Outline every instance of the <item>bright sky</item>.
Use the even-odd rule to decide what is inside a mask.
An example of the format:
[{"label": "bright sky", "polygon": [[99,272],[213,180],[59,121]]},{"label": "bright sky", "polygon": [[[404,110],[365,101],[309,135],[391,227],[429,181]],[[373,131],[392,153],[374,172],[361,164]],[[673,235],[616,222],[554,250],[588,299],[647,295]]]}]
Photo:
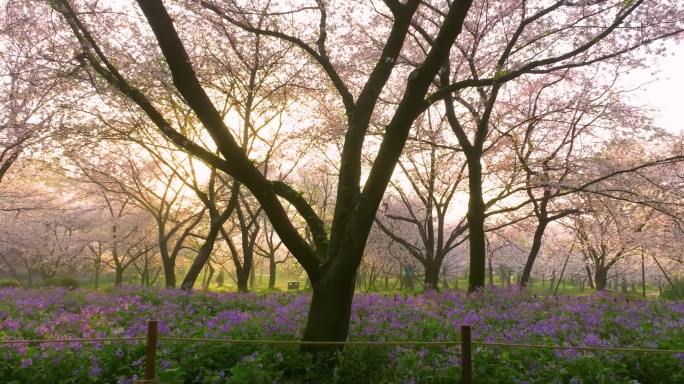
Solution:
[{"label": "bright sky", "polygon": [[[668,56],[664,58],[658,59],[658,68],[652,68],[651,70],[640,72],[639,76],[643,76],[643,81],[655,80],[640,90],[635,94],[643,104],[653,107],[659,110],[659,116],[654,116],[657,125],[672,132],[684,132],[684,42],[678,44],[668,43]],[[650,73],[657,70],[661,71],[654,76]]]}]

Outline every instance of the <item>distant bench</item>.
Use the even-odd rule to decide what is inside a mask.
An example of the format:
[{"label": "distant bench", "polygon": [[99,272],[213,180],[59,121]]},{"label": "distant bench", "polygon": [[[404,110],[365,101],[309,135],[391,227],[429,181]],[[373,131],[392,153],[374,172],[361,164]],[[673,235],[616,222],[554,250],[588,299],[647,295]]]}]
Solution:
[{"label": "distant bench", "polygon": [[288,281],[287,285],[287,289],[290,290],[299,290],[300,283],[297,281]]}]

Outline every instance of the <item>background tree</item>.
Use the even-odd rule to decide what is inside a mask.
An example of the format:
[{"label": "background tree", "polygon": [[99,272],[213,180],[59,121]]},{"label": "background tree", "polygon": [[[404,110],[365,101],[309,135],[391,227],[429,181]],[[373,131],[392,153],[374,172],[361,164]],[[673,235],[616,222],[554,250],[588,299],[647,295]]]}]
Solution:
[{"label": "background tree", "polygon": [[0,20],[0,46],[4,47],[0,59],[0,183],[20,155],[46,140],[50,135],[59,133],[59,121],[66,118],[60,105],[74,101],[66,91],[68,74],[60,73],[60,67],[54,64],[51,59],[53,47],[43,36],[47,29],[43,24],[49,10],[44,8],[32,9],[11,0],[5,6],[3,16]]},{"label": "background tree", "polygon": [[[166,287],[176,287],[175,269],[179,253],[184,249],[186,240],[202,219],[207,208],[198,208],[196,202],[189,199],[189,192],[173,171],[164,164],[155,162],[149,158],[145,161],[134,161],[129,155],[137,152],[139,158],[146,158],[142,149],[129,145],[115,146],[112,142],[112,147],[94,152],[83,153],[79,158],[72,157],[77,163],[80,172],[87,181],[94,182],[107,191],[130,199],[133,204],[151,215],[156,224],[156,237],[159,254],[162,262]],[[127,154],[122,159],[121,153]]]},{"label": "background tree", "polygon": [[[507,162],[510,167],[524,169],[525,190],[532,207],[532,215],[536,222],[529,254],[520,281],[521,286],[525,286],[529,280],[536,257],[540,249],[545,231],[549,224],[566,216],[579,213],[579,207],[573,206],[568,196],[576,188],[589,182],[586,177],[588,173],[580,167],[586,158],[600,151],[601,147],[596,144],[596,137],[621,135],[622,131],[645,138],[655,132],[641,110],[625,105],[621,98],[623,94],[613,82],[601,87],[595,87],[596,78],[602,76],[595,72],[575,71],[568,70],[561,73],[544,76],[521,83],[524,87],[514,95],[509,95],[509,119],[518,123],[500,134],[507,136],[516,156]],[[611,175],[591,173],[595,178],[605,178]],[[528,92],[526,97],[520,97],[523,92]]]},{"label": "background tree", "polygon": [[419,119],[415,135],[407,145],[404,154],[398,163],[401,173],[391,185],[391,192],[387,194],[376,219],[376,225],[396,243],[405,247],[408,252],[420,262],[424,270],[424,286],[439,290],[439,278],[444,260],[458,245],[467,240],[467,224],[463,216],[460,198],[464,192],[463,184],[467,176],[464,170],[465,164],[459,154],[444,137],[445,131],[440,126],[442,121],[432,122],[428,113],[425,119]]}]

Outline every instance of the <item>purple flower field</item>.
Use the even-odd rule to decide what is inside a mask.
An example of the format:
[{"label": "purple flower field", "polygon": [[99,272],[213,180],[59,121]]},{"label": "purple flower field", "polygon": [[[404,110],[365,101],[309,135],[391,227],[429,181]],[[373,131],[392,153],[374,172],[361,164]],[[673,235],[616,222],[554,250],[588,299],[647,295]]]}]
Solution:
[{"label": "purple flower field", "polygon": [[[523,343],[527,344],[684,350],[684,304],[658,301],[629,301],[604,294],[580,297],[540,298],[515,291],[492,290],[474,295],[452,292],[407,296],[359,295],[355,297],[349,341],[458,341],[462,323],[472,325],[474,342]],[[126,337],[145,337],[147,319],[159,319],[159,337],[254,339],[259,340],[296,340],[300,338],[306,318],[310,297],[306,294],[246,294],[127,289],[88,291],[2,289],[0,293],[0,340]],[[348,347],[343,355],[336,356],[334,375],[322,372],[314,358],[297,354],[297,346],[281,345],[277,346],[161,341],[158,353],[158,377],[162,383],[291,383],[299,382],[456,383],[460,376],[460,351],[452,346]],[[530,349],[474,346],[475,383],[684,383],[684,356],[676,354],[644,354],[625,352],[589,352],[573,350]],[[144,341],[119,342],[0,344],[0,383],[134,383],[144,372]]]}]

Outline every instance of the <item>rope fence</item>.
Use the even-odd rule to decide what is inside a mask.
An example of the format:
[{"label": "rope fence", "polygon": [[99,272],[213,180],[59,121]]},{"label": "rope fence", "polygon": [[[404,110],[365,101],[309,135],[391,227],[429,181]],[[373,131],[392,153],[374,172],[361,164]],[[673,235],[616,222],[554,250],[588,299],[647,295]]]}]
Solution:
[{"label": "rope fence", "polygon": [[26,344],[49,343],[70,343],[101,342],[105,341],[110,342],[137,341],[146,340],[146,337],[132,337],[128,338],[86,338],[64,339],[39,339],[17,340],[0,340],[0,344]]},{"label": "rope fence", "polygon": [[564,350],[642,353],[661,353],[684,354],[684,350],[641,349],[633,348],[589,347],[555,345],[541,345],[506,343],[484,342],[472,341],[472,334],[470,325],[461,325],[461,341],[427,341],[423,342],[395,341],[348,341],[342,342],[271,340],[237,340],[213,338],[193,338],[159,337],[158,332],[158,320],[148,320],[147,337],[103,338],[53,339],[0,340],[0,345],[52,343],[118,342],[146,340],[145,373],[144,379],[138,380],[135,384],[147,384],[158,383],[156,379],[156,355],[159,341],[244,344],[279,345],[321,345],[346,346],[460,346],[461,352],[461,382],[465,384],[472,384],[472,376],[473,346],[486,347],[527,348]]}]

